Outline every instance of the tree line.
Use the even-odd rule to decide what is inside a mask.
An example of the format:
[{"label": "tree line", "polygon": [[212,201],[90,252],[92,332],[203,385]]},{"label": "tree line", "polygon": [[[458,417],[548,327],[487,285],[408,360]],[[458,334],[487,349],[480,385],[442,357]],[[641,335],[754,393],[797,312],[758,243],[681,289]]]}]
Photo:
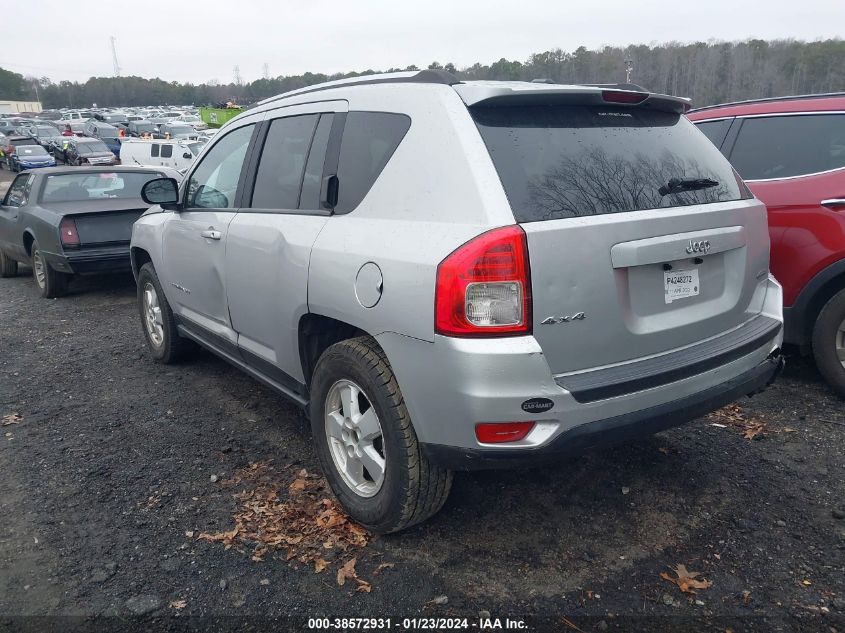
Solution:
[{"label": "tree line", "polygon": [[[795,94],[845,91],[845,41],[837,39],[809,42],[790,40],[750,40],[738,42],[721,42],[669,43],[620,47],[607,46],[597,50],[580,47],[571,52],[556,49],[531,55],[526,61],[501,59],[491,64],[477,63],[459,70],[454,64],[433,62],[428,68],[449,70],[462,79],[532,80],[547,79],[561,83],[620,83],[626,81],[626,68],[630,68],[630,80],[652,91],[690,97],[697,106],[738,100]],[[0,68],[0,98],[27,100],[39,98],[45,108],[108,106],[212,104],[234,99],[242,103],[248,103],[291,90],[331,80],[383,72],[420,69],[415,66],[336,74],[310,73],[256,80],[251,82],[222,84],[214,82],[195,84],[131,76],[90,78],[86,82],[54,81],[46,77],[26,77]]]}]

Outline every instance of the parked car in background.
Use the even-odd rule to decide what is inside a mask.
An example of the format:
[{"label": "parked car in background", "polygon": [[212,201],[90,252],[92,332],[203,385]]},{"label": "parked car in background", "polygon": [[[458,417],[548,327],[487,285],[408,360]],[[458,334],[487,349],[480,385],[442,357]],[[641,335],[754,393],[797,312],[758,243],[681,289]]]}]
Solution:
[{"label": "parked car in background", "polygon": [[5,144],[3,148],[3,160],[0,164],[0,166],[4,166],[8,169],[12,170],[12,162],[15,151],[19,146],[30,145],[37,145],[37,141],[30,135],[11,135],[6,137]]},{"label": "parked car in background", "polygon": [[17,147],[14,153],[10,154],[10,167],[12,171],[18,171],[56,166],[56,159],[41,145],[34,144],[32,145],[22,145]]},{"label": "parked car in background", "polygon": [[129,121],[127,115],[124,113],[98,113],[94,115],[94,119],[98,121],[112,125],[116,127],[120,124],[128,125]]},{"label": "parked car in background", "polygon": [[157,127],[157,129],[153,134],[153,138],[164,139],[196,140],[198,137],[198,132],[192,127],[186,124],[178,123],[166,123]]},{"label": "parked car in background", "polygon": [[141,194],[153,207],[135,223],[131,247],[141,324],[153,357],[171,363],[195,340],[310,411],[314,447],[334,494],[353,519],[380,533],[395,531],[426,519],[443,507],[455,469],[529,464],[648,434],[688,421],[769,384],[781,367],[782,293],[768,269],[769,245],[765,206],[751,195],[723,155],[684,117],[688,100],[622,87],[568,86],[521,82],[461,82],[448,73],[428,70],[330,82],[269,99],[226,124],[188,171],[183,186],[166,179],[149,182]]},{"label": "parked car in background", "polygon": [[771,269],[784,288],[785,341],[814,356],[820,372],[841,395],[845,397],[845,93],[759,100],[701,108],[689,113],[689,117],[728,158],[753,192],[767,206],[772,248]]},{"label": "parked car in background", "polygon": [[194,160],[204,146],[203,142],[195,141],[169,140],[125,139],[121,145],[120,159],[122,164],[127,165],[162,166],[179,170],[188,167]]},{"label": "parked car in background", "polygon": [[119,161],[112,151],[99,139],[80,137],[63,137],[61,145],[53,148],[54,157],[66,164],[78,166],[83,165],[116,165]]},{"label": "parked car in background", "polygon": [[133,223],[147,208],[140,196],[141,187],[149,180],[165,176],[179,178],[178,173],[171,170],[149,170],[138,168],[75,168],[59,167],[35,172],[24,172],[13,181],[0,207],[0,277],[17,275],[18,262],[31,264],[36,282],[43,296],[49,298],[62,296],[74,274],[125,272],[130,269],[129,244]]},{"label": "parked car in background", "polygon": [[173,120],[177,123],[187,125],[198,131],[208,129],[208,124],[204,122],[196,115],[184,114]]},{"label": "parked car in background", "polygon": [[50,146],[50,144],[61,138],[61,133],[58,129],[51,125],[42,125],[33,125],[26,128],[25,127],[26,133],[36,139],[39,144],[46,148]]},{"label": "parked car in background", "polygon": [[93,118],[93,113],[85,111],[74,111],[72,112],[66,112],[63,117],[55,122],[59,128],[63,128],[67,124],[77,124],[84,123],[91,118]]},{"label": "parked car in background", "polygon": [[120,141],[118,128],[112,125],[98,121],[95,119],[87,121],[84,128],[84,135],[91,138],[95,138],[101,141],[118,157],[120,153]]},{"label": "parked car in background", "polygon": [[141,137],[147,135],[151,135],[157,131],[157,127],[153,122],[142,119],[140,120],[130,121],[128,128],[128,135],[131,137]]}]

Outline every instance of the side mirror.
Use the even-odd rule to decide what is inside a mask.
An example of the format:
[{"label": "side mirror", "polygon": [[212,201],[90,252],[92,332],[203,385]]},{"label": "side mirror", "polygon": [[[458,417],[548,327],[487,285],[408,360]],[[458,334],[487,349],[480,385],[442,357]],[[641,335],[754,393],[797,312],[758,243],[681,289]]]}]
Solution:
[{"label": "side mirror", "polygon": [[155,205],[159,205],[165,209],[176,210],[178,207],[178,184],[176,180],[172,178],[158,178],[149,181],[142,187],[141,194],[142,199],[148,204]]},{"label": "side mirror", "polygon": [[190,159],[194,156],[189,152],[185,152],[183,155],[183,158],[186,159]]}]

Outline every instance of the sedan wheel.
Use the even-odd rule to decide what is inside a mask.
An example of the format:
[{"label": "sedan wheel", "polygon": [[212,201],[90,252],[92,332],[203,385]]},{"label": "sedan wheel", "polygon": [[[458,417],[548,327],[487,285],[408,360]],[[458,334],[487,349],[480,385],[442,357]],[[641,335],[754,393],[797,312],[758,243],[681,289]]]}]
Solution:
[{"label": "sedan wheel", "polygon": [[845,398],[845,289],[842,289],[830,299],[822,309],[815,323],[813,332],[812,345],[817,367],[828,382],[841,396]]},{"label": "sedan wheel", "polygon": [[39,287],[43,291],[46,285],[46,270],[45,268],[46,264],[39,250],[35,250],[33,254],[33,270],[35,278]]},{"label": "sedan wheel", "polygon": [[155,288],[151,282],[147,282],[144,287],[143,297],[144,322],[151,343],[157,348],[161,347],[164,341],[164,336],[162,312],[159,302],[158,295]]},{"label": "sedan wheel", "polygon": [[837,357],[844,369],[845,369],[845,319],[839,324],[836,339],[836,345],[835,343]]},{"label": "sedan wheel", "polygon": [[365,392],[356,383],[344,379],[337,382],[331,387],[326,397],[325,414],[325,431],[333,463],[344,482],[357,495],[366,498],[375,496],[383,485],[386,465],[386,456],[381,425],[377,414]]}]

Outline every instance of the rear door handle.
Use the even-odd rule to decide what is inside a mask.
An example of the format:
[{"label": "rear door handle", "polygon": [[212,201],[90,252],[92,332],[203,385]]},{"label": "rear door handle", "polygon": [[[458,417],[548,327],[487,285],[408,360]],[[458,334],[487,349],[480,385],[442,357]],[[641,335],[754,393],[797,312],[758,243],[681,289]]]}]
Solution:
[{"label": "rear door handle", "polygon": [[221,232],[210,228],[210,229],[201,231],[201,237],[214,240],[220,240],[222,236]]},{"label": "rear door handle", "polygon": [[820,202],[821,206],[830,207],[832,208],[845,207],[845,198],[833,198],[829,199],[825,199]]}]

